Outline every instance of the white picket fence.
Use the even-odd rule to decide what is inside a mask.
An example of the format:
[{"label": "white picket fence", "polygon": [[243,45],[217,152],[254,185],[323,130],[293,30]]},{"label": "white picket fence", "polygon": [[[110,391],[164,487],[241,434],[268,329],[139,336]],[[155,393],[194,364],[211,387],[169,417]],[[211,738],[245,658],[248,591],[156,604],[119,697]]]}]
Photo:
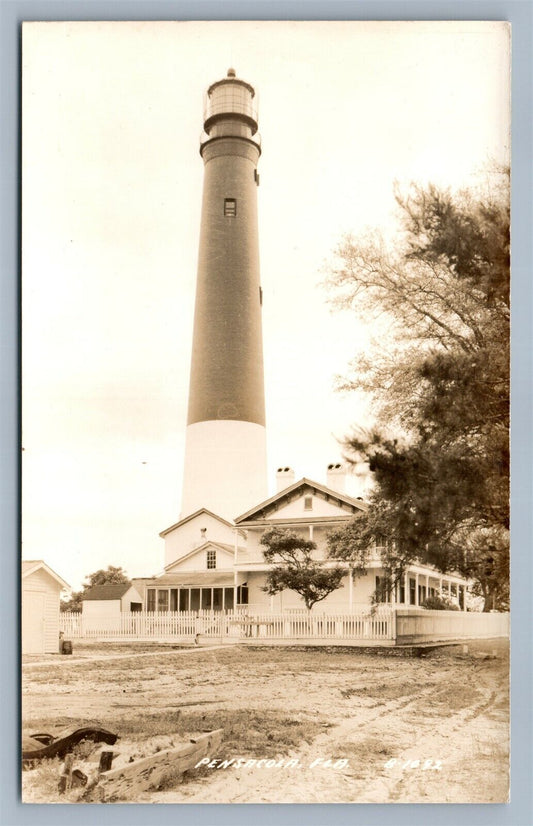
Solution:
[{"label": "white picket fence", "polygon": [[170,640],[179,639],[192,641],[197,637],[235,641],[298,639],[349,639],[394,640],[394,613],[390,610],[379,609],[379,611],[349,614],[311,614],[299,611],[276,614],[250,614],[244,611],[224,612],[127,612],[98,616],[85,616],[80,613],[60,613],[60,629],[66,639],[86,638],[101,639],[142,640],[149,639]]},{"label": "white picket fence", "polygon": [[376,609],[338,614],[317,614],[299,611],[292,612],[252,614],[244,610],[229,612],[127,612],[98,616],[69,613],[60,613],[60,629],[66,639],[89,639],[135,641],[149,640],[190,642],[197,641],[241,642],[251,644],[311,641],[324,644],[345,641],[359,641],[364,644],[377,645],[411,644],[461,639],[507,637],[509,632],[509,615],[453,611],[428,611],[418,608],[380,606]]}]

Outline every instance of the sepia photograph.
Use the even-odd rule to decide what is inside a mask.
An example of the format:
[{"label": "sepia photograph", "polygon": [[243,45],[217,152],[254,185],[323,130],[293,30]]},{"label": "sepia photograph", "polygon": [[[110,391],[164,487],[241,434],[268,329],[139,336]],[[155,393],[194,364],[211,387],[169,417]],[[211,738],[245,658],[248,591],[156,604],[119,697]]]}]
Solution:
[{"label": "sepia photograph", "polygon": [[511,26],[499,21],[218,21],[24,22],[22,29],[21,155],[22,455],[21,654],[22,802],[29,804],[506,803],[509,799],[509,470]]}]

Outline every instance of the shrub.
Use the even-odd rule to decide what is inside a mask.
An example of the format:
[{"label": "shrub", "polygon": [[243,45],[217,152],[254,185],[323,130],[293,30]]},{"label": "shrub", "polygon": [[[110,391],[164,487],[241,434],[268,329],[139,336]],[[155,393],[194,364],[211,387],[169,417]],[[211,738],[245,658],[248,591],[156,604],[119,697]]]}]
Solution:
[{"label": "shrub", "polygon": [[459,606],[442,596],[434,595],[428,597],[421,603],[421,607],[431,610],[452,610],[456,611],[459,610]]}]

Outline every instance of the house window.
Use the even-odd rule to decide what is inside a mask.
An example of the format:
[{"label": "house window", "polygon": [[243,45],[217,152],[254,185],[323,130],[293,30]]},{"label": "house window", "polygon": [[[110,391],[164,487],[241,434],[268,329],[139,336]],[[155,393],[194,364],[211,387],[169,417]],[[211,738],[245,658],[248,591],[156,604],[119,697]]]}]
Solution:
[{"label": "house window", "polygon": [[152,612],[156,610],[156,590],[152,588],[147,589],[147,601],[146,605],[147,607],[147,611]]},{"label": "house window", "polygon": [[180,589],[179,594],[179,611],[189,611],[189,589]]},{"label": "house window", "polygon": [[224,216],[236,217],[236,200],[232,198],[224,198]]},{"label": "house window", "polygon": [[375,588],[376,595],[376,599],[378,603],[383,603],[390,602],[391,598],[391,589],[385,577],[375,576],[376,590]]},{"label": "house window", "polygon": [[313,509],[313,507],[312,496],[309,495],[304,497],[304,510],[308,511]]},{"label": "house window", "polygon": [[210,549],[208,550],[207,551],[207,569],[215,569],[216,567],[216,550],[214,549]]},{"label": "house window", "polygon": [[248,604],[248,588],[247,583],[243,583],[242,585],[238,586],[237,591],[237,603],[243,605]]},{"label": "house window", "polygon": [[157,595],[157,611],[168,611],[169,607],[169,593],[167,589],[163,590],[158,590]]}]

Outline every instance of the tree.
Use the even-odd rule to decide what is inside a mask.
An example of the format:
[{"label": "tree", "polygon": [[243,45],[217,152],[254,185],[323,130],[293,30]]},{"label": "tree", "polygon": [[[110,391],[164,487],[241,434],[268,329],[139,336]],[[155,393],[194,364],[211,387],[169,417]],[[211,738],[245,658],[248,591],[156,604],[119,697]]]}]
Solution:
[{"label": "tree", "polygon": [[400,576],[406,564],[418,558],[444,571],[455,569],[475,578],[488,610],[497,605],[504,607],[508,588],[509,467],[509,204],[508,173],[504,170],[492,171],[483,187],[455,194],[432,187],[413,186],[405,197],[397,193],[401,229],[392,245],[376,234],[357,240],[347,237],[340,246],[327,282],[335,305],[373,318],[380,327],[381,341],[353,363],[351,374],[343,381],[343,389],[362,389],[371,395],[376,424],[369,431],[355,430],[345,441],[349,460],[367,462],[376,482],[369,509],[358,529],[365,537],[384,533],[389,541],[383,560],[392,583]]},{"label": "tree", "polygon": [[263,553],[266,563],[278,563],[267,573],[266,584],[262,590],[269,594],[274,595],[286,589],[296,591],[303,599],[308,610],[338,588],[347,571],[339,566],[329,567],[322,562],[314,560],[312,556],[317,547],[315,543],[298,535],[293,531],[273,528],[266,531],[261,538],[261,543],[264,547]]},{"label": "tree", "polygon": [[130,580],[122,567],[108,566],[108,569],[101,569],[85,577],[85,581],[82,585],[82,590],[77,592],[73,592],[68,600],[61,600],[60,606],[62,611],[82,612],[82,601],[87,591],[97,585],[116,584],[129,584]]}]

